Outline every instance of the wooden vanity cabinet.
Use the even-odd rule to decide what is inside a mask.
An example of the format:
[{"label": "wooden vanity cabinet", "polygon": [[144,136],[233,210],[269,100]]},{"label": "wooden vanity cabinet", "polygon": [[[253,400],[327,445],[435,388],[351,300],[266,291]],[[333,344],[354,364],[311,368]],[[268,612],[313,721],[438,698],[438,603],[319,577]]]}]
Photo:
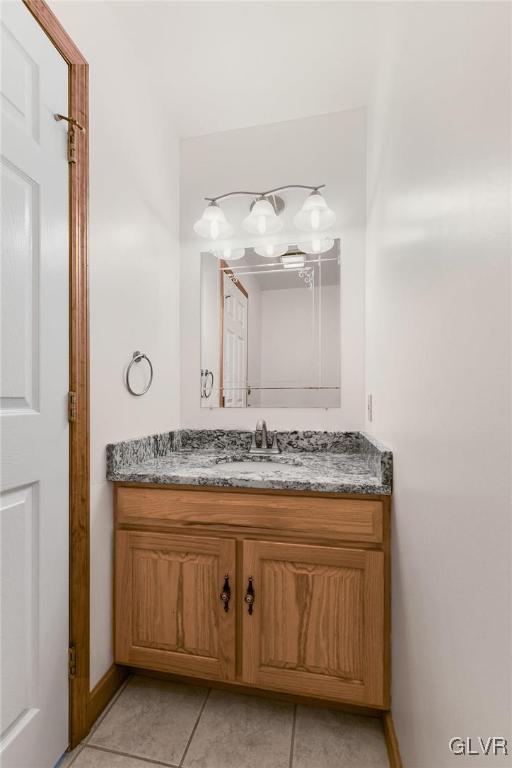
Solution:
[{"label": "wooden vanity cabinet", "polygon": [[115,588],[115,660],[120,664],[200,678],[375,708],[388,708],[389,600],[389,499],[385,497],[347,498],[217,490],[135,487],[118,485],[115,489],[116,527]]}]

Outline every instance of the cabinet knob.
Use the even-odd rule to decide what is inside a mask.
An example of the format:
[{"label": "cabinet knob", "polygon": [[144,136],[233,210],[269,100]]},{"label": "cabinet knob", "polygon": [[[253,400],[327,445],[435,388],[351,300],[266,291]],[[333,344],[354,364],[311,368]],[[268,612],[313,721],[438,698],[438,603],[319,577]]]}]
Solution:
[{"label": "cabinet knob", "polygon": [[229,576],[227,573],[224,578],[224,582],[223,589],[220,595],[220,599],[224,604],[224,611],[227,613],[229,609],[229,603],[231,596],[231,591],[229,581]]},{"label": "cabinet knob", "polygon": [[249,615],[253,615],[253,607],[255,600],[255,594],[253,586],[253,578],[249,576],[248,583],[246,593],[244,599],[248,607],[248,611]]}]

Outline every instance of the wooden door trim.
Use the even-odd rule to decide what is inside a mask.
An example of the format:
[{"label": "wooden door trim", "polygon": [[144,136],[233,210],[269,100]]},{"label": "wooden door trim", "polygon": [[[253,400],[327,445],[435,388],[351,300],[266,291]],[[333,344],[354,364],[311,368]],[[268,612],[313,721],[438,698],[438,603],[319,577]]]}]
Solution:
[{"label": "wooden door trim", "polygon": [[[222,260],[220,262],[221,272],[225,275],[227,275],[231,277],[235,277],[235,273],[233,271],[228,265],[226,261]],[[239,289],[246,298],[248,298],[248,293],[246,289],[239,279],[238,277],[233,284]]]},{"label": "wooden door trim", "polygon": [[74,747],[86,734],[89,728],[90,678],[90,590],[89,513],[89,373],[87,227],[88,229],[88,63],[44,0],[23,0],[25,5],[68,65],[68,107],[70,115],[85,128],[85,132],[75,131],[77,142],[76,162],[69,165],[69,390],[76,394],[76,417],[69,425],[69,494],[70,552],[69,597],[70,641],[76,649],[76,674],[70,679],[69,700],[70,746]]},{"label": "wooden door trim", "polygon": [[[220,260],[219,274],[220,278],[219,282],[220,286],[220,304],[219,308],[220,318],[220,351],[219,374],[219,403],[220,407],[225,407],[224,388],[224,275],[234,276],[234,272],[228,267],[226,260]],[[238,278],[236,283],[233,283],[249,301],[248,292]],[[248,366],[248,356],[247,358],[247,368]]]},{"label": "wooden door trim", "polygon": [[391,711],[384,712],[382,717],[384,734],[389,760],[390,768],[403,768],[403,763],[401,757],[398,741]]}]

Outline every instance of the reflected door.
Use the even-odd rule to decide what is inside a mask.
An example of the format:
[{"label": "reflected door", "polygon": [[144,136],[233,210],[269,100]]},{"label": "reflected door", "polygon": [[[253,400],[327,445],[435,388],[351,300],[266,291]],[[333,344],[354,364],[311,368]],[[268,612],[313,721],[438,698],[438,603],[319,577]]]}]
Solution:
[{"label": "reflected door", "polygon": [[1,375],[0,379],[1,433],[1,559],[0,598],[2,635],[1,652],[1,716],[0,761],[3,768],[52,768],[68,745],[68,681],[67,677],[69,552],[67,391],[68,385],[68,173],[65,124],[54,121],[54,113],[68,114],[68,67],[22,2],[2,4],[1,46],[2,50],[1,95],[2,135]]},{"label": "reflected door", "polygon": [[245,407],[247,403],[247,357],[248,335],[248,293],[239,281],[233,282],[230,277],[230,273],[223,272],[223,325],[222,364],[221,369],[223,373],[223,407]]}]

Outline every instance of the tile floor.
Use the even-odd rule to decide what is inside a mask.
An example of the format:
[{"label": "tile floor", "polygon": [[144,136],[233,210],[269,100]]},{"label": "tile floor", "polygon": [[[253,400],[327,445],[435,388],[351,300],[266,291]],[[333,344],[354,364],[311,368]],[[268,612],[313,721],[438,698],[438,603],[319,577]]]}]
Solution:
[{"label": "tile floor", "polygon": [[286,702],[210,689],[204,687],[166,682],[138,676],[129,679],[106,711],[99,719],[87,739],[59,763],[59,768],[147,768],[155,765],[173,768],[389,768],[387,753],[380,721],[324,708],[307,707]]}]

